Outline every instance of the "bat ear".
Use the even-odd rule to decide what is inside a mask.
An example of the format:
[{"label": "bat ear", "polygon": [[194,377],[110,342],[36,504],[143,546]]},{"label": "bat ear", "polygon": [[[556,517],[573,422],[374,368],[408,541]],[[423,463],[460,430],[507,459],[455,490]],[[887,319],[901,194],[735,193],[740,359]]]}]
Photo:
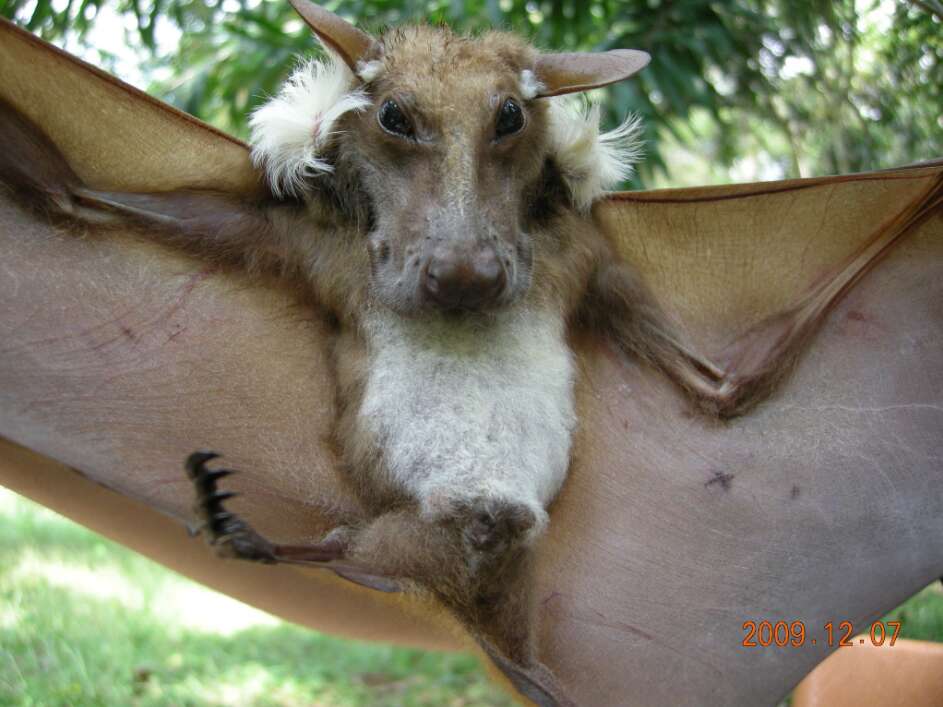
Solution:
[{"label": "bat ear", "polygon": [[360,30],[342,18],[306,0],[289,0],[291,4],[305,22],[324,44],[337,53],[354,73],[358,73],[358,62],[366,59],[368,54],[377,42],[372,36]]},{"label": "bat ear", "polygon": [[627,49],[617,49],[599,53],[561,53],[543,54],[538,57],[534,71],[540,85],[537,97],[546,97],[589,90],[629,78],[647,65],[650,60],[650,55],[643,51]]}]

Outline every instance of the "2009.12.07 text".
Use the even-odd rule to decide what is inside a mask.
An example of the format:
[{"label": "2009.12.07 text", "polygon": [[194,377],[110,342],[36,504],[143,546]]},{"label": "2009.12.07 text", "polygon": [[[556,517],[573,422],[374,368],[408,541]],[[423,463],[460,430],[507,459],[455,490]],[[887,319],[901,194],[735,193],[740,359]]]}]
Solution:
[{"label": "2009.12.07 text", "polygon": [[869,641],[873,646],[894,645],[900,632],[901,621],[879,621],[871,623],[867,633],[855,638],[856,632],[851,621],[843,621],[838,623],[828,622],[823,625],[823,634],[817,637],[811,635],[804,621],[796,620],[791,622],[781,621],[772,622],[767,620],[756,621],[748,620],[743,623],[742,628],[745,634],[741,644],[745,647],[766,647],[770,646],[787,647],[815,646],[820,642],[829,647],[850,647],[864,644]]}]

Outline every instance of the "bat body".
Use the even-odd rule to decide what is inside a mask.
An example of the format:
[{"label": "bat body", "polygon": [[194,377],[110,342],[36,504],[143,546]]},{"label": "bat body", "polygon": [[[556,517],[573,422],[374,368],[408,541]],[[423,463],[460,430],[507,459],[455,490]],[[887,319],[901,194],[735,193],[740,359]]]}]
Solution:
[{"label": "bat body", "polygon": [[571,435],[576,421],[573,398],[573,367],[562,320],[553,312],[524,308],[497,316],[484,324],[474,321],[410,321],[381,310],[369,314],[363,324],[365,335],[361,353],[366,365],[362,397],[355,410],[357,433],[377,441],[371,453],[383,458],[375,473],[391,488],[376,508],[389,508],[399,494],[418,500],[421,515],[431,518],[452,514],[452,506],[475,506],[481,498],[500,504],[521,504],[520,514],[533,517],[532,531],[546,524],[546,509],[561,486],[568,466]]},{"label": "bat body", "polygon": [[565,704],[569,700],[535,656],[530,548],[548,523],[547,509],[565,480],[576,417],[574,395],[575,368],[567,338],[579,330],[607,337],[626,353],[654,366],[683,388],[700,408],[721,416],[741,411],[768,391],[763,382],[780,376],[793,338],[778,335],[775,356],[766,352],[767,338],[753,333],[736,352],[743,364],[735,380],[686,350],[632,268],[622,262],[588,211],[593,200],[627,173],[632,126],[600,136],[597,113],[572,111],[555,96],[611,83],[635,73],[648,59],[621,49],[602,55],[541,55],[515,37],[496,32],[471,41],[440,28],[406,27],[373,39],[314,6],[298,5],[303,17],[341,59],[301,66],[278,96],[253,116],[254,158],[267,178],[272,197],[253,200],[200,190],[144,194],[104,192],[83,184],[44,136],[9,107],[2,114],[0,179],[46,216],[75,222],[145,226],[165,242],[216,263],[301,284],[335,326],[332,350],[337,412],[334,439],[345,476],[368,514],[362,525],[337,527],[316,545],[274,545],[223,507],[228,495],[216,486],[223,473],[205,466],[213,454],[195,454],[189,462],[209,534],[224,553],[249,560],[322,564],[355,581],[386,591],[407,588],[432,594],[456,615],[521,692],[540,704]]}]

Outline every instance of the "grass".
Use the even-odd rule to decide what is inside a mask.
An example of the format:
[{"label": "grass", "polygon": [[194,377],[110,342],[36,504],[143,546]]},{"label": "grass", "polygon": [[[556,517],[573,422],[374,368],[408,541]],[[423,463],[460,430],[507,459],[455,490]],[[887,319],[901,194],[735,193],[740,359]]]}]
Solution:
[{"label": "grass", "polygon": [[[211,706],[395,706],[510,707],[512,701],[490,683],[476,659],[465,655],[439,654],[337,639],[288,624],[196,584],[33,503],[0,488],[0,705]],[[938,583],[921,592],[887,616],[903,622],[901,637],[943,641],[943,594]]]},{"label": "grass", "polygon": [[473,707],[512,706],[512,701],[490,681],[476,659],[467,655],[441,654],[338,639],[288,624],[196,584],[33,503],[0,488],[0,705],[112,705],[116,706],[219,705],[228,707],[316,705],[320,707],[372,705]]}]

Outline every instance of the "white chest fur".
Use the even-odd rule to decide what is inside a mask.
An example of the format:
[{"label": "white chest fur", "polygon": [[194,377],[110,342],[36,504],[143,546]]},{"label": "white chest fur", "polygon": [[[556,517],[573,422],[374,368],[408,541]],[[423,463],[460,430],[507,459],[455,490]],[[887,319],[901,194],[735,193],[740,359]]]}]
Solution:
[{"label": "white chest fur", "polygon": [[369,366],[368,380],[358,422],[371,434],[382,451],[391,481],[421,502],[425,511],[436,512],[430,505],[481,498],[505,499],[530,506],[540,520],[546,520],[545,508],[557,493],[566,475],[575,416],[573,398],[573,366],[561,318],[552,312],[517,308],[485,323],[445,320],[406,320],[388,312],[374,311],[366,320]]}]

